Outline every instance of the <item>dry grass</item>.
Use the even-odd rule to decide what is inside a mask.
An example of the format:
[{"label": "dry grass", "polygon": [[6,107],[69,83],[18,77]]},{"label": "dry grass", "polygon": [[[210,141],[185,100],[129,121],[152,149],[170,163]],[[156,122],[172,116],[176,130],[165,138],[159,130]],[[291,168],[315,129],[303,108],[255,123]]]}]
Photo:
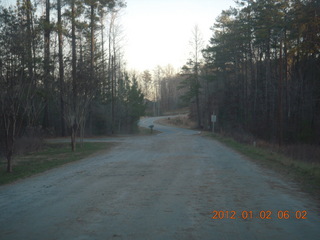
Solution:
[{"label": "dry grass", "polygon": [[139,125],[138,133],[134,134],[140,136],[146,136],[160,133],[160,131],[153,129],[152,132],[150,128],[140,127]]},{"label": "dry grass", "polygon": [[27,154],[16,156],[14,159],[13,173],[9,173],[5,172],[6,163],[5,159],[1,159],[0,164],[0,185],[8,183],[40,173],[45,171],[62,165],[68,163],[82,159],[89,156],[89,155],[96,154],[109,150],[116,143],[109,143],[99,142],[97,143],[84,143],[81,148],[79,143],[76,153],[71,151],[70,143],[58,143],[46,144],[42,150],[35,152],[31,152]]},{"label": "dry grass", "polygon": [[190,120],[187,114],[185,114],[173,118],[167,117],[169,118],[164,118],[157,121],[158,123],[171,126],[179,127],[183,128],[192,129],[196,128],[197,125],[195,121]]},{"label": "dry grass", "polygon": [[300,144],[290,144],[292,145],[283,146],[280,150],[282,153],[294,159],[308,163],[316,163],[320,164],[320,146],[316,145]]},{"label": "dry grass", "polygon": [[292,179],[301,184],[301,189],[312,194],[319,199],[320,193],[320,174],[319,147],[310,145],[292,145],[280,148],[277,146],[261,140],[257,140],[249,143],[245,141],[250,137],[246,137],[240,141],[234,138],[216,134],[213,134],[214,138],[224,143],[228,146],[247,156],[261,166],[272,169],[279,173],[283,176]]},{"label": "dry grass", "polygon": [[[258,164],[264,167],[270,168],[278,172],[283,176],[293,179],[300,183],[303,190],[310,193],[319,198],[320,194],[320,147],[315,145],[297,144],[284,146],[280,148],[276,145],[262,140],[257,139],[252,135],[243,132],[239,132],[231,134],[214,134],[207,132],[202,134],[204,135],[211,136],[230,147],[247,156]],[[162,124],[187,128],[192,128],[196,126],[196,123],[192,122],[186,115],[170,119],[163,119],[160,121]]]},{"label": "dry grass", "polygon": [[189,112],[189,107],[185,107],[183,108],[182,108],[170,111],[165,112],[161,115],[168,116],[169,116],[181,114],[188,114]]},{"label": "dry grass", "polygon": [[227,133],[222,132],[222,133],[218,134],[223,137],[231,138],[240,143],[251,145],[255,145],[256,147],[260,147],[268,150],[274,152],[285,155],[286,157],[291,158],[298,161],[307,163],[320,164],[320,145],[302,144],[303,143],[297,144],[292,144],[284,145],[280,147],[276,144],[272,143],[256,138],[252,135],[240,130]]}]

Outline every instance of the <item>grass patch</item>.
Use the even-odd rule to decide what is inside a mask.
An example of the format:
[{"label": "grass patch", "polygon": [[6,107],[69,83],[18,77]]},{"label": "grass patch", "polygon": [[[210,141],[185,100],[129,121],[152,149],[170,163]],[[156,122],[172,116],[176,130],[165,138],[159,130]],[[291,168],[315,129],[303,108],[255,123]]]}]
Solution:
[{"label": "grass patch", "polygon": [[6,161],[1,161],[2,165],[0,173],[0,185],[6,184],[17,180],[31,176],[62,165],[68,163],[76,161],[87,157],[93,154],[101,151],[110,149],[115,143],[101,143],[103,142],[96,143],[88,142],[83,144],[82,148],[78,143],[76,152],[71,151],[70,143],[54,143],[46,144],[44,148],[40,151],[26,154],[25,155],[17,156],[14,159],[13,172],[8,174],[5,170],[6,166]]},{"label": "grass patch", "polygon": [[255,162],[261,166],[269,168],[279,173],[283,176],[287,177],[299,183],[304,191],[308,192],[317,197],[319,197],[320,191],[320,165],[315,163],[305,162],[290,158],[276,151],[269,149],[265,148],[242,143],[240,143],[231,138],[215,134],[207,134],[210,136],[248,157]]}]

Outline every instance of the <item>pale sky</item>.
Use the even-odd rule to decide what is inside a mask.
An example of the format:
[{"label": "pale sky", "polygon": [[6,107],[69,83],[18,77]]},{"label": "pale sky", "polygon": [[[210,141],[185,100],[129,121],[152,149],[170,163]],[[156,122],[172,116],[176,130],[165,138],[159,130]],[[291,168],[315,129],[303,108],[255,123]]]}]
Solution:
[{"label": "pale sky", "polygon": [[[222,10],[227,10],[231,6],[235,6],[234,0],[126,0],[128,6],[122,12],[121,22],[125,37],[124,46],[125,59],[127,63],[128,70],[136,70],[140,71],[147,70],[153,70],[157,65],[164,66],[171,64],[176,69],[181,68],[187,61],[190,56],[191,48],[189,43],[192,38],[192,31],[195,25],[198,25],[204,41],[205,45],[207,45],[212,34],[211,28],[215,22],[215,19],[219,16]],[[15,0],[0,0],[0,3],[7,5],[6,3],[15,3]]]},{"label": "pale sky", "polygon": [[231,6],[235,6],[234,0],[127,0],[127,8],[123,11],[122,21],[126,37],[125,54],[127,62],[127,66],[129,70],[134,69],[141,71],[147,69],[152,70],[158,65],[163,66],[171,64],[176,68],[182,67],[187,61],[190,55],[191,49],[189,43],[192,38],[192,31],[195,25],[198,25],[203,37],[205,45],[207,45],[212,34],[210,27],[214,25],[215,20],[220,14],[222,10],[227,10]]}]

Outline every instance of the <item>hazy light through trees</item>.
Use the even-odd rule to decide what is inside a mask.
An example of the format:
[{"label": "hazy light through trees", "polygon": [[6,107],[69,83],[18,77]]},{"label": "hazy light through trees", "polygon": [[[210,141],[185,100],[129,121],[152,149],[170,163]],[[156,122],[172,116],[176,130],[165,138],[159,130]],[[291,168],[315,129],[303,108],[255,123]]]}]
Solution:
[{"label": "hazy light through trees", "polygon": [[211,36],[211,31],[210,29],[221,11],[235,5],[234,0],[184,0],[155,0],[149,1],[131,0],[127,2],[127,7],[122,18],[127,39],[127,43],[125,47],[126,58],[128,65],[128,69],[135,69],[142,72],[146,69],[154,69],[157,65],[164,66],[171,64],[176,68],[180,68],[185,64],[185,60],[189,57],[189,50],[190,33],[195,25],[198,25],[202,34],[204,39],[208,40]]},{"label": "hazy light through trees", "polygon": [[[221,11],[235,5],[234,0],[154,0],[150,1],[140,0],[127,0],[127,6],[124,10],[121,17],[121,24],[123,25],[126,42],[124,46],[125,58],[129,70],[134,69],[142,72],[146,69],[154,69],[157,65],[164,66],[171,64],[176,68],[180,68],[185,64],[185,60],[189,57],[187,49],[189,48],[190,32],[195,25],[198,25],[203,36],[207,41],[211,36],[211,31],[210,29]],[[17,0],[0,0],[2,6],[15,5]]]}]

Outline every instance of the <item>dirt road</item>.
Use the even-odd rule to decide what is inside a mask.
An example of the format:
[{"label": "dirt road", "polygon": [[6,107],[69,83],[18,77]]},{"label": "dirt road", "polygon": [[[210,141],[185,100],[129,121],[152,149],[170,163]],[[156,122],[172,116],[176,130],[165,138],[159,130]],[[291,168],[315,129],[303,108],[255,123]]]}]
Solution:
[{"label": "dirt road", "polygon": [[[140,137],[124,137],[119,145],[106,154],[85,159],[12,184],[0,187],[0,239],[24,239],[28,240],[45,239],[111,239],[146,240],[197,239],[201,240],[212,239],[320,239],[320,212],[316,202],[303,193],[299,192],[294,183],[286,183],[273,172],[260,168],[242,156],[213,140],[201,136],[195,131],[155,125],[155,129],[162,131],[162,134]],[[140,122],[145,126],[151,125],[154,119],[145,119]]]}]

